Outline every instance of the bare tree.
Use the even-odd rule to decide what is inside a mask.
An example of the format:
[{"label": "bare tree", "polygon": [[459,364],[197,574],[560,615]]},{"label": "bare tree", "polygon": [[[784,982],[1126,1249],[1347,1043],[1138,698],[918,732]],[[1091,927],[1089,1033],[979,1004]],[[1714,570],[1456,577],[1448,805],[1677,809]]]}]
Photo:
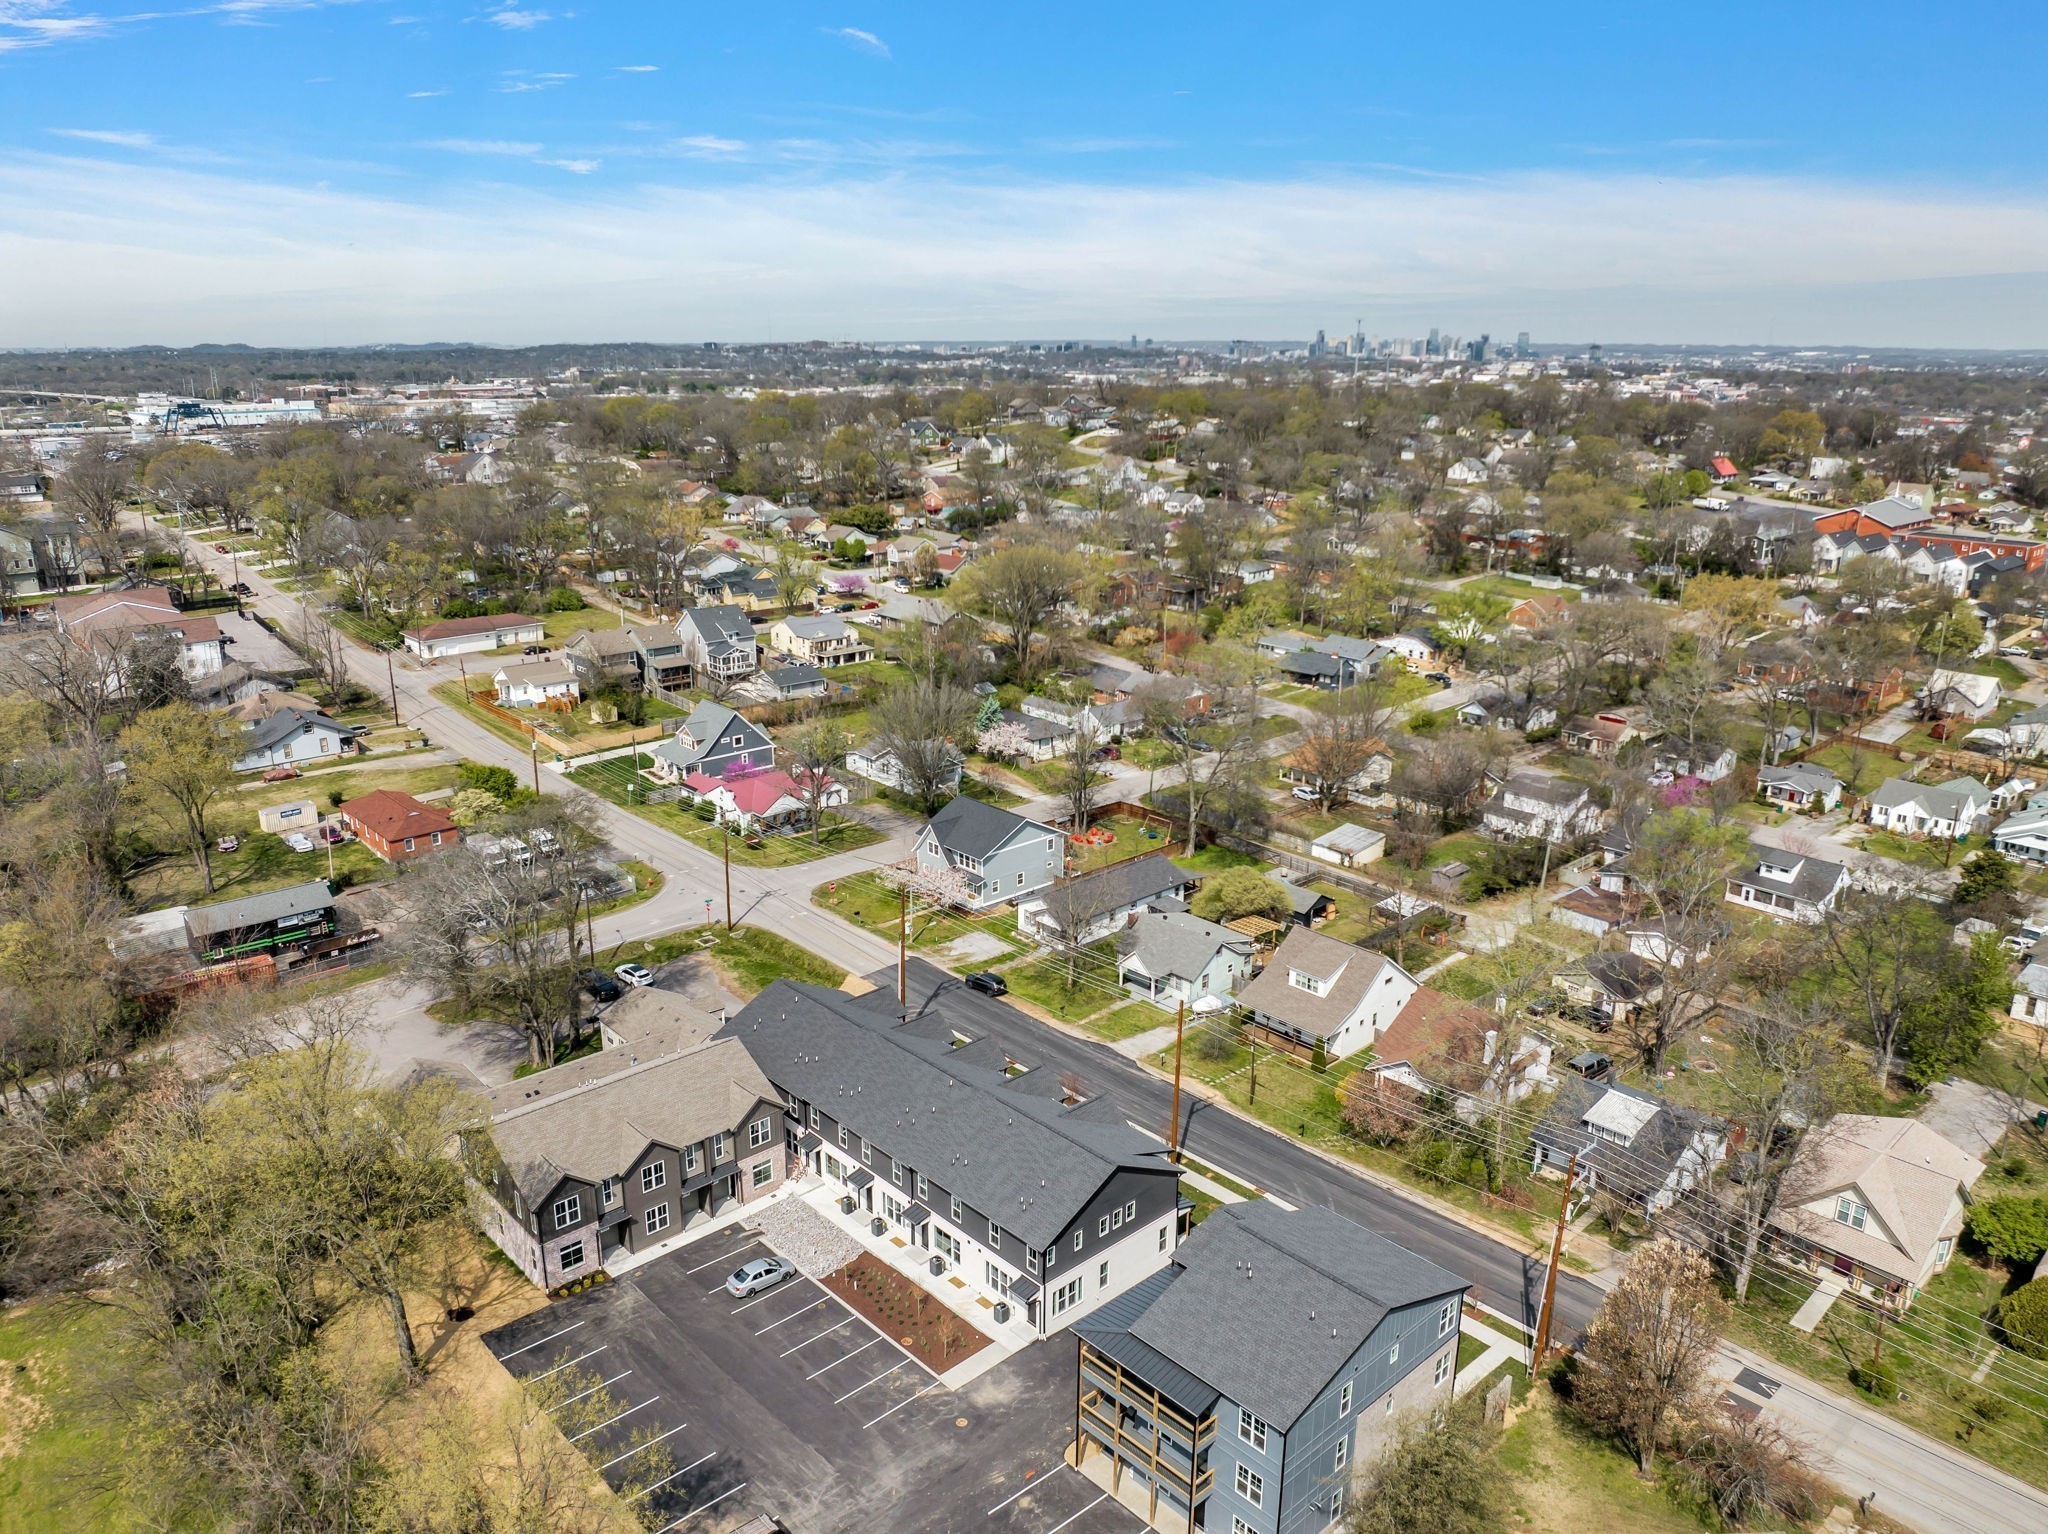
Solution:
[{"label": "bare tree", "polygon": [[1186,825],[1186,852],[1191,856],[1197,850],[1199,829],[1206,815],[1248,784],[1250,765],[1257,760],[1257,718],[1259,699],[1246,658],[1212,645],[1199,669],[1208,707],[1198,715],[1187,712],[1188,691],[1172,677],[1148,683],[1135,699],[1149,730],[1164,747],[1165,761],[1178,793],[1178,809]]},{"label": "bare tree", "polygon": [[813,843],[818,841],[822,827],[824,803],[836,784],[835,775],[844,771],[849,744],[845,733],[829,721],[818,721],[794,736],[785,747],[786,768],[803,803]]},{"label": "bare tree", "polygon": [[1393,709],[1385,682],[1375,678],[1341,689],[1329,701],[1316,708],[1314,717],[1305,725],[1303,742],[1290,754],[1291,765],[1315,793],[1317,807],[1327,814],[1350,795],[1376,754],[1386,750],[1384,736],[1392,721]]},{"label": "bare tree", "polygon": [[1706,1258],[1666,1238],[1637,1250],[1621,1279],[1604,1299],[1587,1332],[1573,1380],[1573,1408],[1590,1423],[1618,1437],[1632,1453],[1643,1476],[1651,1474],[1657,1454],[1677,1424],[1691,1417],[1707,1384],[1707,1366],[1717,1347],[1720,1304]]},{"label": "bare tree", "polygon": [[99,448],[82,446],[74,452],[57,482],[57,499],[67,512],[78,519],[103,571],[113,573],[121,570],[124,558],[120,522],[134,483],[132,461],[120,454],[110,455]]},{"label": "bare tree", "polygon": [[1658,975],[1654,996],[1617,1026],[1648,1072],[1660,1072],[1667,1051],[1701,1005],[1721,990],[1736,968],[1739,944],[1718,919],[1728,879],[1747,847],[1746,834],[1736,824],[1716,825],[1697,811],[1683,810],[1653,816],[1636,833],[1627,864],[1632,882],[1648,897],[1660,926],[1646,944],[1646,955]]},{"label": "bare tree", "polygon": [[884,695],[874,709],[875,743],[895,759],[902,789],[929,815],[947,796],[959,772],[963,754],[956,742],[972,728],[976,710],[975,695],[964,686],[922,675]]},{"label": "bare tree", "polygon": [[1007,641],[1020,680],[1032,674],[1034,643],[1071,594],[1084,573],[1080,558],[1068,551],[1045,542],[1027,542],[1004,547],[970,564],[960,579],[961,601],[1005,626]]},{"label": "bare tree", "polygon": [[1053,792],[1062,804],[1071,834],[1079,835],[1088,829],[1095,790],[1108,776],[1097,764],[1101,733],[1092,715],[1083,709],[1077,712],[1074,728],[1054,761]]}]

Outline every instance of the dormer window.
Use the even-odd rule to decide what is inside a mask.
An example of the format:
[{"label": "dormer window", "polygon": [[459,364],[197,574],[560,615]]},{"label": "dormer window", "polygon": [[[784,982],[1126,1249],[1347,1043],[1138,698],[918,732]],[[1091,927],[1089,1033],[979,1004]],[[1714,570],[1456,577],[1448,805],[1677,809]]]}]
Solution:
[{"label": "dormer window", "polygon": [[1294,967],[1288,969],[1288,983],[1292,987],[1317,996],[1325,995],[1329,987],[1329,981]]},{"label": "dormer window", "polygon": [[1848,1194],[1838,1196],[1835,1214],[1836,1221],[1859,1231],[1864,1229],[1867,1221],[1868,1207]]}]

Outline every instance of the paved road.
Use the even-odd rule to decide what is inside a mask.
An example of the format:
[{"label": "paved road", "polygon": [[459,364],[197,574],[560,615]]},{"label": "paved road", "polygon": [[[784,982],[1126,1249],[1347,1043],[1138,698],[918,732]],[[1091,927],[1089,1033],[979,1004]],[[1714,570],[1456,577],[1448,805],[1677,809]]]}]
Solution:
[{"label": "paved road", "polygon": [[[1880,1511],[1934,1534],[1981,1534],[1988,1529],[2048,1528],[2048,1496],[1756,1358],[1751,1365],[1786,1383],[1765,1409],[1816,1450],[1850,1492],[1878,1491]],[[1531,1315],[1544,1267],[1535,1257],[1459,1223],[1401,1191],[1369,1182],[1279,1134],[1209,1104],[1184,1104],[1187,1147],[1294,1204],[1327,1204],[1472,1279],[1486,1303],[1510,1315]],[[902,856],[900,847],[885,844],[832,860],[780,870],[733,869],[735,918],[781,932],[855,973],[885,971],[895,960],[891,944],[809,905],[807,892],[819,882]],[[601,924],[604,942],[704,923],[707,896],[723,907],[719,861],[683,839],[600,800],[595,813],[615,848],[660,870],[668,882],[659,896]],[[1170,1089],[1104,1045],[1076,1038],[968,992],[961,1002],[991,1034],[1016,1041],[1025,1055],[1081,1074],[1126,1105],[1134,1122],[1163,1133],[1170,1110]],[[395,671],[402,718],[474,760],[531,772],[528,756],[430,696],[442,670],[407,666]],[[1600,1296],[1594,1283],[1567,1273],[1559,1282],[1559,1316],[1570,1327],[1583,1326]],[[245,568],[259,609],[280,623],[298,623],[298,604]],[[349,664],[361,682],[381,692],[386,686],[385,656],[352,647]],[[915,967],[918,1001],[953,978],[919,960]],[[192,553],[225,574],[228,560],[193,542]],[[543,770],[542,789],[563,792],[565,779]]]}]

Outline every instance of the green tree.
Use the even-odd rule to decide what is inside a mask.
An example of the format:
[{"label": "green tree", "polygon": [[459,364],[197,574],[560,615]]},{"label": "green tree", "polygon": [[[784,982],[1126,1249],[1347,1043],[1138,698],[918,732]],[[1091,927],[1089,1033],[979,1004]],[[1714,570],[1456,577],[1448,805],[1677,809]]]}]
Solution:
[{"label": "green tree", "polygon": [[2002,952],[1989,934],[1980,934],[1966,950],[1949,943],[1938,964],[1935,985],[1921,993],[1905,1016],[1899,1044],[1908,1076],[1917,1086],[1939,1081],[1976,1061],[1984,1045],[1998,1030],[1997,1010],[2011,994],[2010,973]]},{"label": "green tree", "polygon": [[1196,916],[1216,922],[1226,922],[1245,916],[1258,915],[1284,921],[1292,909],[1286,891],[1259,868],[1239,867],[1224,870],[1205,879],[1189,907]]},{"label": "green tree", "polygon": [[1999,1301],[1998,1318],[2000,1328],[2011,1345],[2031,1358],[2048,1360],[2048,1278],[2036,1278]]},{"label": "green tree", "polygon": [[1953,898],[1957,907],[1972,907],[2011,895],[2017,888],[2019,875],[2016,865],[2002,853],[1987,847],[1972,855],[1962,867]]},{"label": "green tree", "polygon": [[876,537],[886,536],[894,530],[894,517],[886,505],[875,503],[862,503],[848,506],[837,514],[836,521]]},{"label": "green tree", "polygon": [[2013,1195],[1994,1196],[1972,1207],[1967,1217],[1967,1229],[1972,1238],[1993,1257],[2016,1267],[2031,1267],[2048,1248],[2048,1197]]},{"label": "green tree", "polygon": [[1022,542],[1008,545],[970,563],[954,583],[959,603],[1004,625],[1018,678],[1025,681],[1032,674],[1035,642],[1086,574],[1083,561],[1071,552],[1046,543]]},{"label": "green tree", "polygon": [[185,840],[196,861],[206,892],[213,893],[211,810],[233,783],[236,739],[231,722],[221,715],[202,712],[188,704],[175,704],[143,712],[121,737],[129,787],[150,815]]},{"label": "green tree", "polygon": [[1408,1414],[1399,1419],[1379,1455],[1358,1477],[1343,1525],[1345,1534],[1492,1534],[1506,1527],[1510,1500],[1507,1478],[1496,1457],[1499,1435],[1474,1397],[1469,1396],[1443,1409]]}]

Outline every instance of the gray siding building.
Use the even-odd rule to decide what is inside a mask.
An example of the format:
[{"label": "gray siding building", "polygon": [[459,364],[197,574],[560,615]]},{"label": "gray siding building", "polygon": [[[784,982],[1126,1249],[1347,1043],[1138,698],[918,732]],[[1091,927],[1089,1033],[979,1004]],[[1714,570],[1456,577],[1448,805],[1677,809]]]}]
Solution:
[{"label": "gray siding building", "polygon": [[1134,1477],[1156,1522],[1240,1534],[1319,1534],[1340,1515],[1354,1467],[1375,1457],[1395,1414],[1452,1397],[1465,1281],[1327,1209],[1286,1210],[1261,1200],[1218,1208],[1184,1243],[1169,1266],[1111,1301],[1079,1325],[1075,1414],[1078,1464],[1104,1455],[1113,1489]]},{"label": "gray siding building", "polygon": [[1058,830],[962,795],[951,800],[922,828],[912,854],[919,869],[936,875],[950,870],[966,882],[966,907],[984,912],[1000,903],[1019,901],[1055,883],[1063,871],[1065,834]]}]

